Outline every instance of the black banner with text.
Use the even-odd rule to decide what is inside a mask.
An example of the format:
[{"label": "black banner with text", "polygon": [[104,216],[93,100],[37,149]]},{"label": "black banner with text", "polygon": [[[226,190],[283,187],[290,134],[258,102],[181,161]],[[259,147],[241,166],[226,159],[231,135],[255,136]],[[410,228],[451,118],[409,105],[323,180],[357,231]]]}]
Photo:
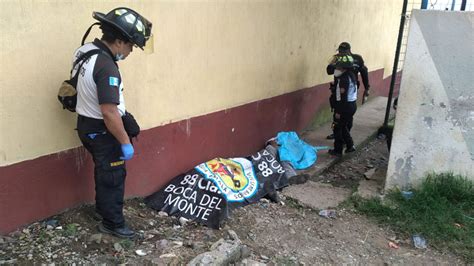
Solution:
[{"label": "black banner with text", "polygon": [[153,209],[166,212],[170,215],[187,218],[217,229],[223,220],[229,216],[232,209],[254,203],[269,193],[288,185],[288,181],[284,174],[284,170],[280,163],[265,149],[247,158],[216,158],[205,163],[200,164],[188,172],[178,176],[160,190],[145,199],[146,204]]}]

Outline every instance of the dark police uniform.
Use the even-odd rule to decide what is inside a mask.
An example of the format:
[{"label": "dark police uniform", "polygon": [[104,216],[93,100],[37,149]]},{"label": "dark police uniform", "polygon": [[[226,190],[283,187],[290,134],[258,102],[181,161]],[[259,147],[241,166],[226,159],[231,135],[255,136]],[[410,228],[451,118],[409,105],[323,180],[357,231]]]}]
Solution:
[{"label": "dark police uniform", "polygon": [[334,116],[334,126],[333,130],[334,136],[334,152],[338,154],[342,154],[343,147],[344,143],[348,149],[352,148],[354,144],[353,140],[350,134],[350,129],[353,123],[353,117],[357,109],[357,94],[356,79],[352,71],[346,71],[340,76],[335,78],[334,98],[334,113],[340,115],[339,119]]},{"label": "dark police uniform", "polygon": [[351,54],[354,60],[354,67],[353,72],[355,75],[357,84],[357,88],[360,88],[360,83],[358,77],[359,72],[361,77],[364,85],[365,91],[368,91],[370,87],[368,76],[368,70],[361,55],[355,54]]},{"label": "dark police uniform", "polygon": [[[366,93],[368,93],[370,86],[368,76],[368,70],[361,55],[349,53],[342,53],[343,54],[347,54],[352,56],[353,60],[353,68],[350,69],[354,75],[355,81],[356,79],[357,91],[360,87],[360,83],[358,77],[360,73],[365,90]],[[334,83],[331,83],[330,88],[331,93],[329,99],[331,111],[335,110],[334,109],[335,101],[335,90],[336,78],[334,78]],[[326,70],[328,75],[333,75],[336,68],[332,63],[327,66]],[[352,120],[347,126],[349,131],[350,131],[353,125]],[[334,135],[330,135],[326,138],[331,139],[335,137]],[[334,121],[334,116],[333,119]]]},{"label": "dark police uniform", "polygon": [[76,110],[78,114],[77,127],[79,138],[86,149],[91,153],[95,166],[94,170],[96,199],[96,211],[102,216],[104,225],[110,229],[124,227],[123,207],[124,185],[126,174],[125,162],[119,158],[122,156],[121,144],[106,128],[100,107],[101,104],[117,104],[119,113],[123,116],[125,112],[125,104],[123,96],[123,86],[119,69],[109,48],[96,38],[92,43],[88,43],[80,47],[74,54],[74,61],[82,54],[93,49],[100,49],[101,53],[94,55],[87,59],[80,70],[74,69],[72,75],[79,71],[77,90],[77,103]]},{"label": "dark police uniform", "polygon": [[[369,80],[368,75],[368,70],[361,55],[355,54],[348,54],[353,57],[354,63],[354,67],[350,70],[353,72],[356,79],[357,88],[361,87],[360,86],[360,83],[358,78],[359,72],[362,79],[362,82],[366,91],[370,88]],[[335,68],[334,64],[329,64],[326,69],[328,75],[333,75],[334,73]]]}]

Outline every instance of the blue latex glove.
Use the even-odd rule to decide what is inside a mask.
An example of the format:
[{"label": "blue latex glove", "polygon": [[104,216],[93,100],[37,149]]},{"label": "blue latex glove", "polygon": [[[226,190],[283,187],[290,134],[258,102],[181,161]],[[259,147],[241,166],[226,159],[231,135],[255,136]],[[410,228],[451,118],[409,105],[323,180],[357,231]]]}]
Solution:
[{"label": "blue latex glove", "polygon": [[122,149],[123,156],[120,157],[121,160],[129,160],[133,157],[134,151],[134,149],[132,145],[130,144],[122,144],[121,147],[121,151]]}]

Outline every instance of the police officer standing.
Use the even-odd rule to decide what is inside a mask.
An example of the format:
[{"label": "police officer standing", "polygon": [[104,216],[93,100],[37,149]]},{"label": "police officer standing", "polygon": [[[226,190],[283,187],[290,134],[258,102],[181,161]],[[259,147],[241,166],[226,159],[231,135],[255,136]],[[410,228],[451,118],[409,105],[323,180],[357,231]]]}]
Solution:
[{"label": "police officer standing", "polygon": [[[357,54],[353,54],[351,51],[351,45],[347,42],[342,42],[338,47],[338,55],[345,55],[343,54],[351,55],[354,61],[353,67],[351,70],[355,76],[358,90],[360,87],[360,83],[358,78],[360,73],[364,87],[364,95],[362,101],[362,105],[367,101],[369,94],[370,87],[368,75],[368,70],[361,55]],[[333,60],[327,67],[327,75],[334,75],[335,66]],[[333,139],[335,135],[331,134],[327,136],[327,139]],[[352,123],[349,127],[349,131],[352,127]],[[336,54],[332,60],[338,56]],[[332,105],[330,109],[333,109]],[[333,97],[333,93],[331,96]]]},{"label": "police officer standing", "polygon": [[[352,71],[354,74],[356,78],[357,86],[358,90],[360,87],[360,83],[358,77],[360,72],[360,74],[364,88],[364,98],[362,103],[364,103],[369,95],[370,86],[369,81],[368,74],[368,70],[361,55],[357,54],[353,54],[351,51],[351,45],[347,42],[343,42],[339,44],[338,50],[339,54],[346,54],[351,55],[354,61],[354,65]],[[334,72],[334,67],[331,74],[329,69],[328,75],[329,73],[331,76]]]},{"label": "police officer standing", "polygon": [[354,66],[354,60],[351,55],[345,54],[340,54],[335,57],[334,70],[335,83],[334,84],[334,118],[333,123],[334,145],[334,149],[329,150],[329,154],[339,157],[342,156],[344,143],[346,146],[346,153],[355,151],[353,139],[350,134],[350,127],[353,121],[353,116],[357,109],[357,92],[356,77],[352,70]]},{"label": "police officer standing", "polygon": [[[94,173],[95,177],[96,211],[102,218],[102,222],[98,227],[99,231],[125,238],[132,238],[136,233],[125,224],[123,213],[124,191],[126,172],[125,161],[133,158],[134,151],[124,118],[126,114],[122,80],[117,62],[126,58],[132,51],[134,46],[143,49],[150,37],[152,24],[138,13],[128,8],[116,8],[106,14],[94,12],[92,17],[99,21],[100,28],[103,34],[101,38],[85,44],[76,50],[74,54],[74,62],[82,55],[93,50],[100,51],[84,60],[81,69],[73,69],[72,75],[79,71],[77,86],[77,101],[76,110],[78,114],[77,127],[79,138],[86,149],[91,153],[95,166]],[[89,29],[83,39],[87,37]]]}]

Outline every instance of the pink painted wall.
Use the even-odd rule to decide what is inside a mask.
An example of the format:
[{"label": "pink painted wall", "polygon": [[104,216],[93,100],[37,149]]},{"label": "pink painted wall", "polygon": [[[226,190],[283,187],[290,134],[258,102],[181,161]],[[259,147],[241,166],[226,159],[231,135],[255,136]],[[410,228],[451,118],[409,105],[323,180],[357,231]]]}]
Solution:
[{"label": "pink painted wall", "polygon": [[[143,131],[136,142],[136,156],[128,164],[128,174],[126,184],[126,196],[146,196],[156,191],[175,176],[188,170],[199,163],[217,157],[245,156],[263,147],[266,140],[274,136],[280,131],[300,131],[305,128],[318,111],[328,106],[329,89],[327,83],[271,98],[254,102],[230,109],[196,117]],[[94,199],[93,164],[88,153],[82,147],[63,152],[49,155],[0,168],[0,233],[6,233],[28,223],[48,217],[69,208],[85,203],[92,203]],[[390,78],[383,79],[383,70],[370,72],[372,95],[387,95]]]}]

